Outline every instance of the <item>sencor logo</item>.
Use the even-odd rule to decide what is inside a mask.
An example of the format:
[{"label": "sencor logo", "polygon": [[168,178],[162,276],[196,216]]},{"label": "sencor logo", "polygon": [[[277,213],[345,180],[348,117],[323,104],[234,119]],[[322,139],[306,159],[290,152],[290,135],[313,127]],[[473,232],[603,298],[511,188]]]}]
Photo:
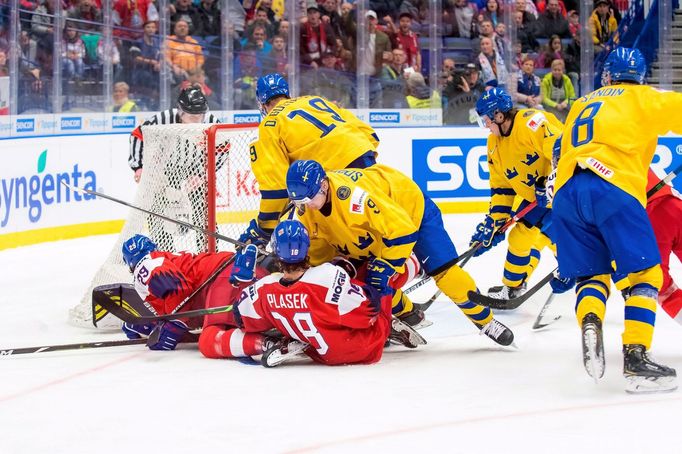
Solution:
[{"label": "sencor logo", "polygon": [[259,123],[260,121],[260,115],[258,114],[235,114],[234,117],[233,121],[235,124],[254,123]]},{"label": "sencor logo", "polygon": [[370,114],[370,123],[400,123],[400,112],[374,112]]},{"label": "sencor logo", "polygon": [[131,128],[131,129],[135,127],[136,120],[135,116],[113,116],[112,121],[112,128],[116,129],[117,128]]},{"label": "sencor logo", "polygon": [[486,197],[490,195],[489,182],[489,173],[487,159],[486,139],[416,139],[412,141],[413,179],[429,197],[438,198],[469,197]]},{"label": "sencor logo", "polygon": [[39,221],[42,215],[44,206],[96,199],[94,195],[82,195],[65,187],[62,182],[92,190],[96,190],[96,174],[93,170],[81,171],[78,164],[74,164],[72,169],[51,173],[45,172],[47,161],[48,150],[43,150],[37,161],[37,174],[22,176],[0,180],[2,192],[0,200],[0,212],[2,216],[0,227],[5,227],[8,223],[14,210],[26,209],[29,221],[34,224]]},{"label": "sencor logo", "polygon": [[82,125],[82,117],[65,117],[61,119],[61,130],[77,130],[81,129]]},{"label": "sencor logo", "polygon": [[16,122],[16,132],[33,132],[35,129],[35,120],[32,118],[29,118],[25,119],[17,119]]}]

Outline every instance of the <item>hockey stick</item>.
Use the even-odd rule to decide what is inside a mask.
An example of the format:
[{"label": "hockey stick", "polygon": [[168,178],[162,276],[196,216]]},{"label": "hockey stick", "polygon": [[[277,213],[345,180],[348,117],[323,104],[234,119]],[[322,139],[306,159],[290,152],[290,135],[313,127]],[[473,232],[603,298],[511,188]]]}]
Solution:
[{"label": "hockey stick", "polygon": [[142,212],[154,216],[158,217],[164,220],[196,231],[215,238],[221,240],[225,241],[239,247],[244,247],[245,243],[242,242],[192,224],[187,222],[172,218],[159,213],[154,212],[100,192],[79,187],[69,184],[62,180],[62,184],[72,190],[100,197]]},{"label": "hockey stick", "polygon": [[532,330],[538,330],[543,328],[553,323],[561,318],[561,314],[556,316],[550,320],[549,319],[545,320],[544,318],[546,313],[555,297],[556,293],[552,292],[547,299],[543,305],[532,327]]},{"label": "hockey stick", "polygon": [[554,277],[554,273],[558,270],[558,267],[541,279],[538,283],[523,294],[516,298],[508,299],[499,299],[490,297],[476,292],[470,291],[468,293],[469,300],[472,302],[495,309],[506,310],[512,310],[517,308],[537,292]]},{"label": "hockey stick", "polygon": [[71,350],[75,350],[108,347],[134,345],[146,343],[146,339],[124,339],[126,340],[104,341],[85,343],[68,344],[58,345],[53,345],[34,347],[13,348],[5,349],[0,349],[0,357],[5,356],[10,356],[20,354],[26,354],[58,351]]},{"label": "hockey stick", "polygon": [[675,169],[669,173],[660,181],[648,191],[646,195],[648,200],[649,198],[661,189],[667,184],[673,180],[682,170],[682,164]]}]

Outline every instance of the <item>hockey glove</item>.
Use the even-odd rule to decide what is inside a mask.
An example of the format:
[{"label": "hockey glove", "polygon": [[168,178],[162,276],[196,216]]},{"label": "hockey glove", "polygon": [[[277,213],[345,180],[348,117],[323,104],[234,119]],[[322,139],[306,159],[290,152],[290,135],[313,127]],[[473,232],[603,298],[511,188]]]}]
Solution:
[{"label": "hockey glove", "polygon": [[259,247],[265,247],[270,240],[271,233],[266,232],[258,226],[256,219],[252,219],[249,224],[246,230],[240,235],[239,240],[240,242],[250,244],[254,244]]},{"label": "hockey glove", "polygon": [[471,237],[470,246],[474,246],[478,243],[482,244],[475,252],[474,256],[479,256],[505,239],[505,233],[496,231],[505,223],[505,220],[501,220],[495,221],[490,215],[486,215],[485,220],[480,223],[476,228],[476,233]]},{"label": "hockey glove", "polygon": [[376,316],[381,312],[382,296],[377,289],[369,285],[363,285],[362,288],[366,295],[367,299],[369,303],[369,307],[371,310],[371,316]]},{"label": "hockey glove", "polygon": [[237,287],[242,283],[252,282],[255,277],[255,271],[258,253],[257,245],[249,244],[238,252],[229,279],[230,283],[235,287]]},{"label": "hockey glove", "polygon": [[144,324],[137,324],[123,323],[122,330],[126,335],[130,339],[139,339],[143,337],[148,337],[152,331],[154,327],[154,323]]},{"label": "hockey glove", "polygon": [[547,208],[551,208],[552,203],[554,194],[554,185],[556,177],[556,169],[554,169],[548,176],[547,178],[541,177],[536,181],[535,188],[535,194],[538,207],[539,206]]},{"label": "hockey glove", "polygon": [[[163,350],[167,351],[174,350],[181,339],[183,335],[187,333],[189,329],[185,323],[179,320],[171,320],[173,321],[160,322],[154,329],[154,331],[159,333],[156,342],[146,344],[150,350]],[[154,336],[150,335],[150,340]]]},{"label": "hockey glove", "polygon": [[390,279],[395,273],[394,268],[384,260],[377,258],[373,258],[368,262],[366,278],[365,279],[366,283],[378,290],[380,295],[392,295],[394,291],[389,284]]},{"label": "hockey glove", "polygon": [[575,286],[576,280],[573,278],[563,278],[556,274],[550,281],[550,285],[552,289],[553,293],[558,294],[564,293],[570,290]]},{"label": "hockey glove", "polygon": [[339,267],[345,271],[351,278],[355,278],[357,274],[356,268],[352,262],[346,258],[342,256],[337,256],[332,259],[331,264]]}]

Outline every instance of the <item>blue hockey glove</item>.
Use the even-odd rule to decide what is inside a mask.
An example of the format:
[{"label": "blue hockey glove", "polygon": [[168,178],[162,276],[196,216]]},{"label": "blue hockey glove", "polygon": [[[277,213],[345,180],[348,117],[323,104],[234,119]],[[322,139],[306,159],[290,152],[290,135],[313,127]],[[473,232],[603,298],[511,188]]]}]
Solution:
[{"label": "blue hockey glove", "polygon": [[270,240],[271,233],[266,232],[258,226],[256,219],[252,219],[249,224],[246,230],[239,236],[239,241],[243,243],[254,244],[259,247],[265,247]]},{"label": "blue hockey glove", "polygon": [[257,245],[250,244],[238,251],[229,279],[231,284],[236,287],[243,283],[252,282],[255,277],[255,273],[258,251]]},{"label": "blue hockey glove", "polygon": [[550,285],[552,289],[553,293],[558,294],[564,293],[570,290],[575,286],[576,280],[573,278],[562,278],[556,274],[550,281]]},{"label": "blue hockey glove", "polygon": [[139,339],[143,337],[148,337],[152,331],[154,327],[154,323],[144,324],[137,324],[123,323],[122,330],[126,335],[130,339]]},{"label": "blue hockey glove", "polygon": [[382,296],[377,289],[369,285],[363,285],[362,288],[366,295],[369,302],[369,306],[371,310],[371,316],[378,315],[381,311]]},{"label": "blue hockey glove", "polygon": [[477,242],[482,245],[475,252],[474,256],[479,256],[505,239],[505,233],[496,231],[504,224],[504,220],[495,221],[490,215],[486,215],[486,217],[476,228],[476,233],[471,237],[470,246],[474,246]]},{"label": "blue hockey glove", "polygon": [[394,293],[394,290],[390,287],[389,282],[390,278],[395,274],[394,268],[384,260],[377,258],[373,258],[368,262],[367,271],[365,282],[377,290],[382,295],[390,295]]},{"label": "blue hockey glove", "polygon": [[184,334],[190,330],[185,323],[179,320],[171,320],[173,321],[160,322],[153,330],[159,332],[158,340],[155,343],[147,344],[148,348],[152,350],[174,350]]},{"label": "blue hockey glove", "polygon": [[556,169],[554,169],[548,176],[547,178],[543,177],[539,178],[536,182],[535,187],[535,194],[538,207],[539,206],[547,208],[551,208],[552,203],[554,195],[554,185],[556,177]]}]

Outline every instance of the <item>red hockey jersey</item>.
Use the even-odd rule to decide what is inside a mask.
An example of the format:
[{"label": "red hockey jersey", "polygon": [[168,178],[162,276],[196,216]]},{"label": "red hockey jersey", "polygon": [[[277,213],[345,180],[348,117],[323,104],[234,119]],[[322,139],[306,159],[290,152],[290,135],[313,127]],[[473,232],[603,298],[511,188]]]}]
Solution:
[{"label": "red hockey jersey", "polygon": [[[178,253],[154,251],[141,260],[134,270],[134,287],[143,300],[150,304],[158,314],[169,314],[222,264],[233,256],[233,252],[205,253],[196,254],[185,252]],[[227,268],[188,303],[183,307],[182,311],[227,305],[234,301],[246,285],[235,288],[228,283],[232,267],[231,263]],[[204,324],[222,324],[235,325],[232,315],[228,313],[207,316]],[[192,319],[191,327],[201,326],[201,319]],[[256,277],[265,276],[265,271],[257,269]]]},{"label": "red hockey jersey", "polygon": [[347,273],[338,267],[327,263],[309,269],[297,282],[287,284],[281,282],[282,274],[278,273],[265,277],[242,291],[238,306],[244,330],[248,332],[262,332],[275,327],[286,336],[310,344],[306,352],[314,361],[330,365],[358,363],[373,363],[380,360],[384,345],[390,332],[391,314],[390,296],[382,299],[380,312],[377,316],[373,311],[362,283],[351,279]]}]

